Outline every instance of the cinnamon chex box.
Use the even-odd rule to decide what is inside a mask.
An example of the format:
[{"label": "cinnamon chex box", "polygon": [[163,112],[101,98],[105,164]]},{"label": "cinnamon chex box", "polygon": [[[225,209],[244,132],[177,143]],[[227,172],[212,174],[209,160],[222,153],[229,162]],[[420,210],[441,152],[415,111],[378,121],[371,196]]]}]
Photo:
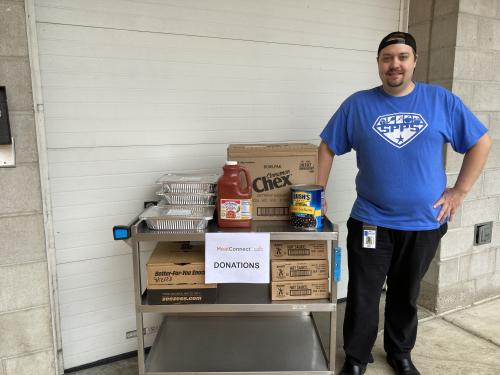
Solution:
[{"label": "cinnamon chex box", "polygon": [[307,143],[283,143],[281,144],[230,144],[227,151],[228,160],[234,160],[248,169],[252,179],[252,186],[253,190],[252,197],[253,210],[252,214],[254,220],[288,220],[289,216],[290,194],[290,186],[300,184],[314,184],[316,180],[318,158],[316,145]]}]

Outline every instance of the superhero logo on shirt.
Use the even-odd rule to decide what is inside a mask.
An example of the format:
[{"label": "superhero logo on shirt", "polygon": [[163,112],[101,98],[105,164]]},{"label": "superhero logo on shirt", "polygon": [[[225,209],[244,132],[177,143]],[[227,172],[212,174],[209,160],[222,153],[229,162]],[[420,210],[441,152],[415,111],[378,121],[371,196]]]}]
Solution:
[{"label": "superhero logo on shirt", "polygon": [[381,137],[392,145],[398,148],[401,148],[405,146],[409,143],[425,130],[428,125],[424,119],[420,114],[410,113],[396,113],[394,114],[390,114],[379,116],[372,127]]}]

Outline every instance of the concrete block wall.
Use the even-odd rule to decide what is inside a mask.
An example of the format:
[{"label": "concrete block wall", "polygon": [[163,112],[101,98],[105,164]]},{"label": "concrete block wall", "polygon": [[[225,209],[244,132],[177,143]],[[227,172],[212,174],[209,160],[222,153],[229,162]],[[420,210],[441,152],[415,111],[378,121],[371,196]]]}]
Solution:
[{"label": "concrete block wall", "polygon": [[6,86],[11,127],[16,147],[16,168],[0,168],[0,345],[0,375],[56,374],[51,306],[50,301],[44,227],[33,103],[25,17],[25,6],[23,1],[0,0],[0,86]]},{"label": "concrete block wall", "polygon": [[[415,34],[421,51],[415,76],[419,80],[442,85],[461,97],[464,102],[489,129],[494,142],[487,165],[457,214],[454,221],[450,223],[448,233],[441,242],[440,248],[422,284],[420,303],[433,311],[441,312],[465,306],[481,300],[500,295],[500,223],[499,219],[500,203],[500,92],[500,2],[496,0],[424,0],[410,2],[409,31]],[[453,186],[458,175],[463,157],[448,147],[444,151],[446,155],[446,170],[448,178],[448,186]],[[494,222],[492,243],[474,247],[474,224],[488,221]]]}]

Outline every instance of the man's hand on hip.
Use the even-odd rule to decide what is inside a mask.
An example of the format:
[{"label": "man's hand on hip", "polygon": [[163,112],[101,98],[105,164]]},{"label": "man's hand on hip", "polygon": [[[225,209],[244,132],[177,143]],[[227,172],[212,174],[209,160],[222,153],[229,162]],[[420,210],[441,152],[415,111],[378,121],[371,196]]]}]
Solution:
[{"label": "man's hand on hip", "polygon": [[456,188],[447,188],[442,194],[440,198],[436,202],[433,207],[436,208],[442,206],[438,214],[437,219],[442,225],[448,216],[451,222],[458,208],[464,200],[466,193]]}]

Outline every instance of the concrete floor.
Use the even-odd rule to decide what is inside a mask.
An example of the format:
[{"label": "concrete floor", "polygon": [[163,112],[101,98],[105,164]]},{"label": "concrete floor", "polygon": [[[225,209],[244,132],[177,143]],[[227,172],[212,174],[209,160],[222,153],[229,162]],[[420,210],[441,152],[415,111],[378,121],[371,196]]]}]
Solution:
[{"label": "concrete floor", "polygon": [[[500,297],[465,309],[439,316],[434,315],[424,309],[419,309],[419,332],[417,342],[412,354],[413,361],[423,375],[496,375],[500,374]],[[137,357],[132,358],[72,373],[76,375],[137,375]],[[376,362],[369,365],[365,375],[379,375],[394,374],[393,370],[386,363],[382,343],[383,335],[381,330],[372,353]],[[345,304],[339,304],[338,308],[337,351],[337,372],[342,365],[344,359],[341,330],[344,312]]]}]

